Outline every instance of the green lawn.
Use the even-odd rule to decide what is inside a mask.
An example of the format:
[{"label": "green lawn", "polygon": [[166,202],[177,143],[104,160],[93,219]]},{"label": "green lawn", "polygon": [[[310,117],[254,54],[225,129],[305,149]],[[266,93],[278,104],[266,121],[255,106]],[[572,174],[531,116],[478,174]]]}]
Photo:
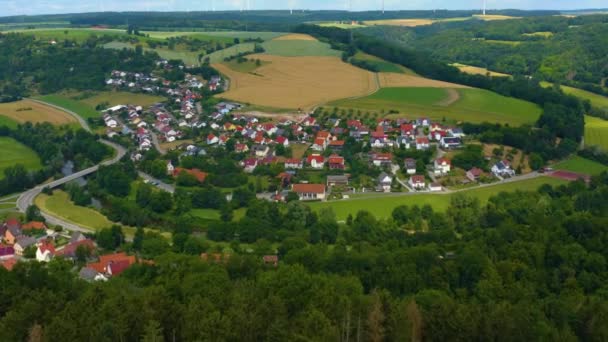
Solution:
[{"label": "green lawn", "polygon": [[254,43],[242,43],[233,46],[229,48],[217,51],[207,55],[205,57],[210,59],[210,63],[219,63],[223,62],[226,57],[231,57],[236,55],[240,53],[250,52],[254,51],[255,45]]},{"label": "green lawn", "polygon": [[[406,205],[411,206],[415,205],[422,206],[428,204],[432,206],[436,211],[445,212],[449,206],[452,194],[423,194],[396,196],[389,196],[379,197],[375,194],[368,198],[360,198],[349,200],[310,203],[310,207],[314,210],[317,211],[324,207],[331,207],[337,215],[338,220],[345,220],[349,214],[355,216],[358,211],[365,210],[369,211],[374,214],[377,218],[386,218],[390,217],[394,208],[401,205]],[[498,184],[493,186],[473,189],[460,192],[463,194],[478,198],[484,205],[489,198],[501,192],[507,192],[519,190],[525,191],[534,190],[544,184],[557,185],[568,183],[565,181],[547,177],[540,177],[534,179],[511,183],[503,184]]]},{"label": "green lawn", "polygon": [[[219,210],[211,209],[193,209],[188,213],[195,217],[207,220],[220,220],[220,214]],[[233,221],[237,221],[244,217],[246,212],[246,208],[241,208],[233,211]]]},{"label": "green lawn", "polygon": [[200,34],[210,37],[224,37],[233,39],[238,38],[242,40],[245,39],[255,39],[259,38],[265,41],[270,40],[284,35],[287,33],[275,32],[260,32],[252,31],[254,32],[236,31],[218,31],[214,32],[204,32]]},{"label": "green lawn", "polygon": [[59,190],[55,190],[52,196],[41,194],[35,200],[35,204],[43,210],[54,216],[59,217],[65,220],[96,231],[104,228],[111,227],[114,223],[109,220],[103,215],[94,209],[78,206],[71,202],[67,193]]},{"label": "green lawn", "polygon": [[6,126],[12,129],[16,128],[18,124],[19,123],[15,121],[8,117],[4,116],[1,113],[0,116],[0,126]]},{"label": "green lawn", "polygon": [[607,150],[608,150],[608,121],[603,119],[589,116],[585,116],[585,145],[589,146],[595,145]]},{"label": "green lawn", "polygon": [[[78,42],[82,42],[88,39],[93,34],[100,36],[111,36],[113,37],[126,36],[126,30],[110,29],[103,29],[105,30],[81,28],[76,29],[72,28],[52,28],[54,29],[44,28],[45,29],[22,30],[15,31],[28,35],[31,35],[40,40],[46,40],[48,41],[53,40],[62,41],[67,39],[70,40],[74,40]],[[137,38],[145,39],[142,36]]]},{"label": "green lawn", "polygon": [[574,156],[553,166],[554,169],[559,170],[563,170],[585,174],[592,175],[596,175],[608,170],[608,166],[606,166],[600,163],[577,156]]},{"label": "green lawn", "polygon": [[[107,91],[103,92],[99,92],[95,93],[91,96],[85,97],[78,101],[82,102],[94,108],[99,104],[107,102],[109,106],[124,105],[139,105],[145,107],[152,105],[159,102],[163,102],[167,100],[165,97],[150,95],[146,94],[116,91]],[[71,94],[70,98],[76,101],[76,97],[80,94]]]},{"label": "green lawn", "polygon": [[[587,100],[591,102],[592,106],[600,108],[608,109],[608,97],[607,97],[577,88],[562,85],[560,86],[564,93],[572,95],[581,98],[579,99]],[[548,82],[541,82],[542,87],[550,87],[554,85]]]},{"label": "green lawn", "polygon": [[11,138],[1,137],[0,140],[0,179],[4,177],[4,170],[17,164],[21,164],[28,170],[36,170],[42,168],[41,160],[35,152],[26,146]]},{"label": "green lawn", "polygon": [[339,51],[331,49],[329,44],[314,40],[270,40],[272,41],[267,41],[262,44],[267,54],[289,57],[308,56],[331,56],[340,57],[342,53]]},{"label": "green lawn", "polygon": [[370,64],[376,67],[379,73],[380,72],[403,73],[412,75],[416,75],[413,71],[404,67],[384,60],[372,55],[367,54],[362,52],[357,52],[353,58],[355,60],[365,61]]},{"label": "green lawn", "polygon": [[101,113],[95,110],[94,106],[89,105],[85,103],[72,99],[64,95],[55,94],[53,95],[47,95],[39,97],[36,99],[61,107],[67,109],[76,113],[80,116],[85,119],[92,118],[97,118],[101,117]]},{"label": "green lawn", "polygon": [[448,98],[448,90],[440,88],[411,88],[401,87],[399,88],[384,88],[372,95],[358,99],[342,100],[333,102],[328,105],[349,109],[349,108],[375,112],[388,111],[392,110],[398,111],[400,116],[411,116],[415,117],[424,116],[436,120],[444,119],[476,123],[485,122],[507,123],[513,126],[536,122],[542,110],[535,104],[517,99],[505,97],[489,91],[478,89],[457,89],[460,98],[452,104],[445,106],[439,103]]}]

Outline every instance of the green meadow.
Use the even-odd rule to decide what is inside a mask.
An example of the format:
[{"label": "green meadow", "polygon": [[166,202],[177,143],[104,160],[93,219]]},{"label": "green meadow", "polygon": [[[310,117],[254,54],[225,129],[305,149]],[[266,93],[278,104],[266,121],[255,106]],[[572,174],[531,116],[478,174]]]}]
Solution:
[{"label": "green meadow", "polygon": [[0,137],[0,179],[5,178],[4,172],[7,168],[15,166],[17,164],[21,164],[28,170],[36,170],[42,167],[41,161],[38,155],[28,147],[11,138],[5,137]]}]

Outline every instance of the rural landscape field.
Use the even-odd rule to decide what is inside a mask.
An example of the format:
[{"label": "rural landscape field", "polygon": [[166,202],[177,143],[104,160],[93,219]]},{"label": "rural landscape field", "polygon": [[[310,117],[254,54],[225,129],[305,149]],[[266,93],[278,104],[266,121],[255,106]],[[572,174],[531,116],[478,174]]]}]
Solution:
[{"label": "rural landscape field", "polygon": [[608,11],[597,1],[492,1],[436,0],[432,2],[315,0],[148,1],[5,1],[0,12],[0,307],[0,341],[343,341],[607,341],[608,335]]}]

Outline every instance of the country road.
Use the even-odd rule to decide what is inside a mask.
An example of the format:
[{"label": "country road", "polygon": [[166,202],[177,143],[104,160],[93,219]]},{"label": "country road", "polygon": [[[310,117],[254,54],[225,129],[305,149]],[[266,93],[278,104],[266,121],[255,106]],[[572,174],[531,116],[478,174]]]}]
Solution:
[{"label": "country road", "polygon": [[[16,204],[19,211],[25,213],[28,207],[33,204],[36,197],[41,193],[44,188],[55,188],[82,177],[95,173],[101,165],[111,165],[116,163],[127,153],[126,149],[119,145],[102,139],[101,142],[113,148],[116,152],[114,157],[99,164],[65,177],[46,184],[37,186],[21,194],[18,198]],[[49,223],[62,226],[66,229],[84,232],[89,232],[92,230],[81,227],[57,217],[51,215],[41,210],[41,214]]]}]

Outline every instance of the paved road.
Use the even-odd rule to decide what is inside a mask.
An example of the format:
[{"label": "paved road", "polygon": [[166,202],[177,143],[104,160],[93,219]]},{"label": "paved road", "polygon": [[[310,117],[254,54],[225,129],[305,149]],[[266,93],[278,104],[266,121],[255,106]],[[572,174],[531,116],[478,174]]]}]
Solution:
[{"label": "paved road", "polygon": [[[116,163],[127,153],[126,149],[119,145],[102,139],[101,142],[113,148],[116,152],[114,157],[99,164],[65,177],[46,184],[40,185],[21,194],[17,200],[17,207],[19,211],[26,212],[27,208],[34,203],[35,198],[40,194],[43,189],[47,187],[52,189],[63,185],[84,176],[90,175],[98,170],[100,165],[111,165]],[[85,232],[90,232],[90,229],[84,228],[66,221],[60,218],[56,217],[44,212],[40,212],[50,224],[56,225],[60,225],[69,230]]]},{"label": "paved road", "polygon": [[165,183],[160,180],[142,172],[138,172],[139,176],[155,186],[160,189],[164,191],[168,192],[172,194],[175,192],[175,186],[170,184]]},{"label": "paved road", "polygon": [[160,143],[159,143],[157,134],[155,132],[151,131],[150,130],[151,139],[154,146],[161,155],[166,155],[167,153],[167,151],[161,147]]}]

